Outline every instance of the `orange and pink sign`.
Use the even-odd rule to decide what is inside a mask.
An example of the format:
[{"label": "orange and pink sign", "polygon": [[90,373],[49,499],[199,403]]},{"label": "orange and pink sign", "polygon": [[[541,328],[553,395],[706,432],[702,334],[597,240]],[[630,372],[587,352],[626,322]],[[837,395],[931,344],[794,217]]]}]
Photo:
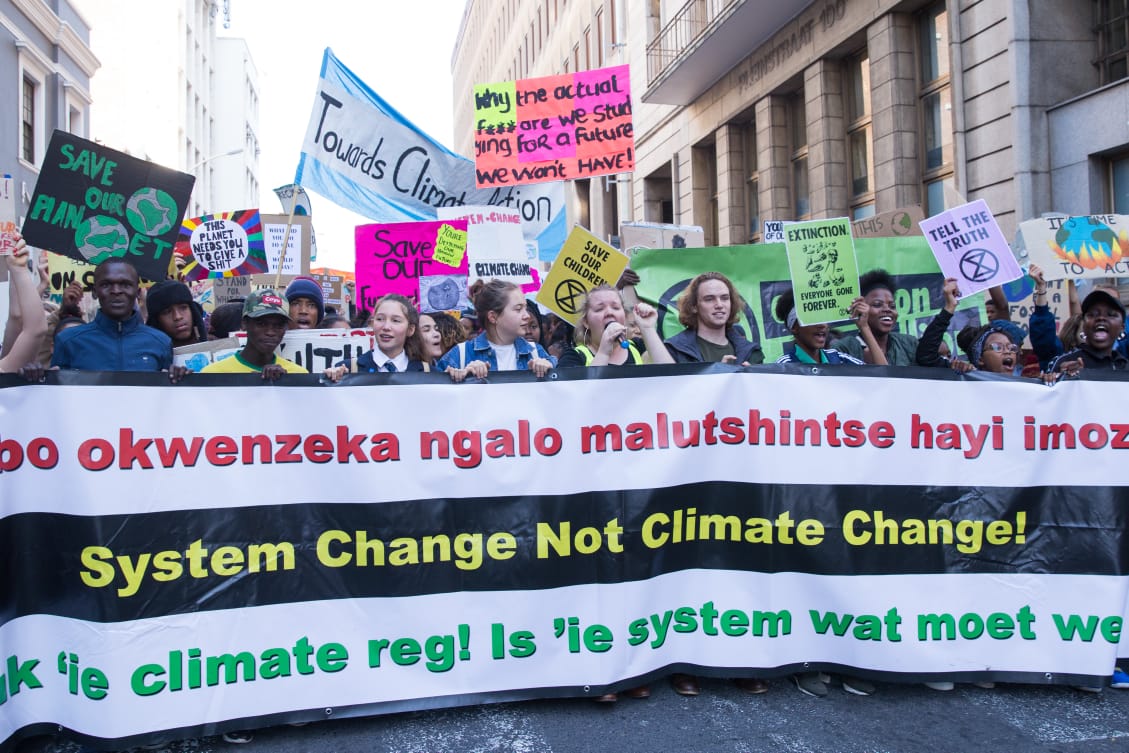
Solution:
[{"label": "orange and pink sign", "polygon": [[546,77],[477,85],[474,90],[476,187],[481,188],[574,179],[634,171],[634,139],[628,65],[614,67]]}]

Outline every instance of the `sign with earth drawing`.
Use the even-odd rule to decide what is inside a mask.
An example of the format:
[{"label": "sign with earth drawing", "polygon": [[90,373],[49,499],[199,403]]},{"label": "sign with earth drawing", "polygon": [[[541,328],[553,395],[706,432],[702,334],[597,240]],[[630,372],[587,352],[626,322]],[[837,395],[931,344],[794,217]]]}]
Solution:
[{"label": "sign with earth drawing", "polygon": [[47,249],[77,260],[95,264],[111,257],[122,257],[135,266],[143,279],[161,280],[166,278],[174,246],[195,180],[193,176],[151,163],[56,129],[47,149],[22,232],[29,245]]},{"label": "sign with earth drawing", "polygon": [[1061,215],[1047,216],[1022,222],[1019,227],[1030,261],[1043,268],[1046,279],[1129,277],[1129,216],[1116,214],[1065,217]]}]

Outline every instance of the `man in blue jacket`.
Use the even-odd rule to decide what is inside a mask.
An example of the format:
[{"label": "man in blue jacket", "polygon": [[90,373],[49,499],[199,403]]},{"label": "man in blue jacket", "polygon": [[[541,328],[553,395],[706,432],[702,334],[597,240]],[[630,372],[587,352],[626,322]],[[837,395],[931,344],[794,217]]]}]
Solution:
[{"label": "man in blue jacket", "polygon": [[101,308],[92,322],[65,330],[56,336],[51,365],[62,369],[101,371],[169,371],[171,380],[176,381],[185,373],[183,367],[174,368],[172,364],[172,342],[164,332],[144,325],[137,307],[140,284],[137,270],[122,258],[111,258],[98,265],[94,271],[93,292]]}]

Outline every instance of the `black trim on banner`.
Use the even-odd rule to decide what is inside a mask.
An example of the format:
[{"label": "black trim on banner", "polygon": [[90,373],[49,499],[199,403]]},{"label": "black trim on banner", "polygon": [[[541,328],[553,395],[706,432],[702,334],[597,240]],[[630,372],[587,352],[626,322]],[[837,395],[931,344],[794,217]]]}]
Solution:
[{"label": "black trim on banner", "polygon": [[[405,372],[390,374],[348,374],[336,385],[318,374],[286,374],[276,382],[266,382],[257,374],[188,374],[180,384],[195,386],[260,386],[301,387],[320,385],[336,387],[376,385],[448,384],[457,389],[468,384],[510,384],[537,381],[575,381],[597,379],[633,379],[659,377],[742,373],[761,374],[782,374],[860,378],[890,378],[935,381],[1003,382],[1042,386],[1041,381],[976,371],[960,374],[946,368],[898,367],[837,365],[769,364],[744,367],[715,363],[649,365],[645,368],[597,367],[556,369],[540,380],[526,371],[509,371],[491,372],[485,380],[469,380],[461,385],[454,385],[446,374],[437,372]],[[113,386],[169,386],[167,374],[134,372],[47,371],[43,383],[50,385]],[[1114,382],[1129,382],[1129,372],[1108,370],[1085,370],[1071,380]],[[16,374],[0,374],[0,388],[26,386],[28,382]]]}]

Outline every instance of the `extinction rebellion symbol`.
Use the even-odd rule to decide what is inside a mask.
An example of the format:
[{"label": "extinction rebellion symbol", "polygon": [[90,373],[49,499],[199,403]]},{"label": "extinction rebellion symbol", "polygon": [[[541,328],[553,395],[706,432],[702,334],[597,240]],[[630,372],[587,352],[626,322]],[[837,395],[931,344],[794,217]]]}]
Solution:
[{"label": "extinction rebellion symbol", "polygon": [[986,249],[971,249],[962,256],[959,263],[960,269],[965,278],[971,282],[983,282],[994,278],[999,270],[999,262],[996,256]]},{"label": "extinction rebellion symbol", "polygon": [[554,293],[557,304],[561,310],[570,315],[580,312],[578,303],[579,299],[585,295],[587,291],[581,282],[575,279],[568,278],[562,281],[557,287]]}]

